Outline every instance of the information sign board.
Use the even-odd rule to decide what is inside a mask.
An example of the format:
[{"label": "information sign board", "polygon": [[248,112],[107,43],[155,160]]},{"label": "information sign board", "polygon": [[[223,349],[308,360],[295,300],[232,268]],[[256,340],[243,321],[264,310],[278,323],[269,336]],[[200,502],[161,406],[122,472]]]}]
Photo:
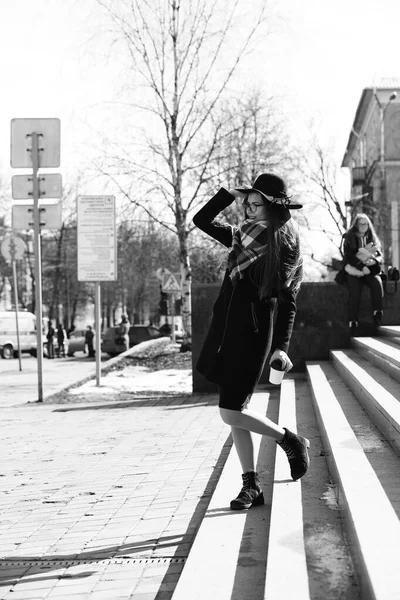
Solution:
[{"label": "information sign board", "polygon": [[78,196],[77,201],[77,229],[78,251],[78,281],[115,281],[117,277],[117,253],[115,196],[101,195],[99,196]]}]

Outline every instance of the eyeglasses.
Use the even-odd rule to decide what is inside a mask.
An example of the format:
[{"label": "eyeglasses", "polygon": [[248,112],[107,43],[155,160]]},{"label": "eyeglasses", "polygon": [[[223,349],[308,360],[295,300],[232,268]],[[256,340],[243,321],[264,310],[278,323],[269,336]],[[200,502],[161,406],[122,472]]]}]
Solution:
[{"label": "eyeglasses", "polygon": [[264,206],[263,203],[254,203],[250,204],[246,198],[244,201],[243,199],[242,205],[246,210],[257,211],[259,208]]}]

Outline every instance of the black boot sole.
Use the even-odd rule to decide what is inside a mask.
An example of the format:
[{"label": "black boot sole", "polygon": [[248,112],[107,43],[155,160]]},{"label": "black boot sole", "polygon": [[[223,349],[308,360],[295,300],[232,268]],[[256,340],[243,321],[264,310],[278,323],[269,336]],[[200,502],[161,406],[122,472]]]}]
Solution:
[{"label": "black boot sole", "polygon": [[243,510],[248,509],[255,506],[259,506],[264,504],[264,496],[262,491],[251,503],[243,503],[239,501],[241,500],[232,500],[230,504],[230,508],[233,510]]}]

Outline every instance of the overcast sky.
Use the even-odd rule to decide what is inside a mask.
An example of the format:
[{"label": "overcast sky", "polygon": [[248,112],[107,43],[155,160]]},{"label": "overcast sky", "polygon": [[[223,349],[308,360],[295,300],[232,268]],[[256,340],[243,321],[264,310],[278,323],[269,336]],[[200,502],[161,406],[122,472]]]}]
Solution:
[{"label": "overcast sky", "polygon": [[[316,120],[322,143],[334,142],[338,159],[342,158],[362,89],[382,76],[396,76],[400,73],[398,43],[398,28],[400,20],[400,2],[393,0],[338,0],[331,2],[316,0],[275,0],[273,33],[252,57],[240,85],[250,85],[258,81],[267,88],[275,90],[282,101],[282,107],[290,122],[292,136],[302,139],[311,117]],[[92,34],[94,21],[91,17],[91,0],[15,0],[3,4],[0,22],[0,58],[2,81],[0,124],[0,172],[9,175],[9,136],[10,120],[14,117],[59,117],[62,121],[62,171],[73,171],[77,156],[83,155],[88,132],[83,123],[100,124],[99,107],[112,98],[119,65],[106,60],[99,38],[92,45],[87,43]],[[251,0],[256,5],[263,0]]]}]

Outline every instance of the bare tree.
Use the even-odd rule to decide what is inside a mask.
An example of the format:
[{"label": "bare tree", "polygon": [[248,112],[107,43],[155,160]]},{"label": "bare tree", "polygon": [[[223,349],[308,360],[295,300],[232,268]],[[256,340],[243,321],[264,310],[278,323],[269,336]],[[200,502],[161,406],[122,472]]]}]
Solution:
[{"label": "bare tree", "polygon": [[[210,184],[210,192],[218,185],[228,188],[240,186],[250,186],[261,172],[279,172],[290,184],[293,180],[294,166],[293,155],[285,121],[283,117],[279,112],[276,101],[271,97],[267,97],[258,89],[254,89],[249,93],[223,106],[216,120],[217,125],[220,129],[219,142],[213,157],[207,165],[207,180]],[[230,222],[238,224],[243,219],[243,211],[239,203],[234,203],[226,212]]]},{"label": "bare tree", "polygon": [[[340,167],[335,163],[332,152],[323,148],[314,135],[306,152],[301,153],[298,165],[299,171],[303,176],[306,187],[305,196],[309,199],[306,203],[301,218],[302,224],[307,230],[322,232],[342,255],[341,241],[348,224],[348,218],[344,198],[340,194],[337,178]],[[313,259],[327,267],[330,265],[326,262],[322,263],[312,254]]]},{"label": "bare tree", "polygon": [[[264,22],[266,11],[266,2],[260,2],[258,12],[244,0],[223,1],[214,0],[95,0],[104,10],[113,26],[113,40],[122,44],[129,57],[132,79],[139,82],[142,101],[133,101],[132,85],[129,90],[130,100],[125,112],[132,108],[139,120],[138,110],[146,111],[148,126],[143,147],[136,146],[134,155],[108,144],[107,163],[102,165],[101,172],[110,178],[125,198],[140,207],[142,211],[177,235],[182,281],[182,315],[186,334],[191,340],[191,273],[188,248],[189,226],[188,215],[198,203],[207,180],[207,166],[214,156],[221,133],[221,126],[213,124],[213,117],[230,85],[241,60],[250,50],[256,34]],[[243,25],[244,21],[248,24],[246,34]],[[238,26],[240,20],[240,36]]]}]

